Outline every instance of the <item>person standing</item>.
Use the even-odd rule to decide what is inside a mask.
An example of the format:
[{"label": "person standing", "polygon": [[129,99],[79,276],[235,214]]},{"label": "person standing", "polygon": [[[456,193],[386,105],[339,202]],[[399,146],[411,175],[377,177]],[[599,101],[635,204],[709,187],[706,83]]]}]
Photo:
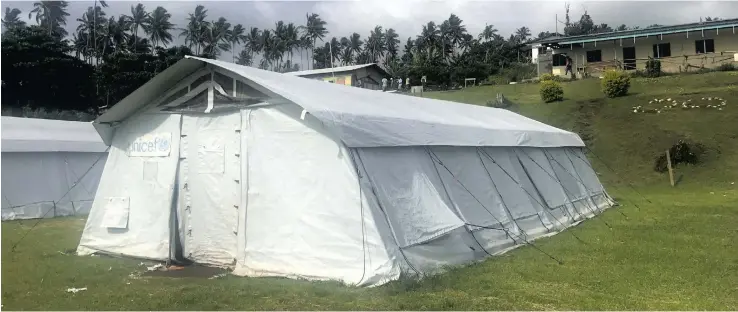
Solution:
[{"label": "person standing", "polygon": [[388,82],[386,77],[382,79],[382,90],[383,92],[387,90],[387,84]]},{"label": "person standing", "polygon": [[572,67],[572,60],[569,56],[565,54],[565,56],[566,64],[565,62],[566,68],[565,75],[573,74]]}]

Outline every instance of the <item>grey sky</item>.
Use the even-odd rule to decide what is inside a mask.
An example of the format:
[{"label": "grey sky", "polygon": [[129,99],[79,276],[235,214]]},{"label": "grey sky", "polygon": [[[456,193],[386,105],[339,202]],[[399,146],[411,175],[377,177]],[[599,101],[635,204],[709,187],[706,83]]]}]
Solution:
[{"label": "grey sky", "polygon": [[[422,25],[433,19],[437,24],[448,18],[450,13],[455,13],[463,20],[469,32],[476,36],[487,23],[494,25],[501,35],[508,36],[517,28],[527,25],[535,36],[541,31],[555,31],[555,14],[563,21],[565,1],[477,1],[455,0],[442,1],[398,0],[324,1],[202,1],[143,1],[148,11],[153,10],[157,6],[164,6],[172,15],[172,22],[180,26],[184,25],[188,13],[192,12],[197,4],[203,4],[208,10],[208,18],[214,20],[221,16],[227,18],[232,24],[241,23],[246,27],[273,28],[276,21],[280,20],[304,25],[306,13],[318,13],[328,24],[329,36],[342,37],[357,31],[364,39],[375,25],[381,25],[384,29],[393,28],[398,32],[403,43],[410,36],[414,37],[420,32]],[[612,26],[623,24],[646,26],[654,23],[667,25],[699,21],[700,16],[716,16],[724,18],[738,17],[738,1],[612,1],[582,2],[570,1],[571,18],[576,21],[586,9],[596,23],[606,23]],[[93,5],[93,0],[70,2],[67,28],[71,35],[78,24],[76,20],[89,7]],[[138,2],[130,1],[107,1],[110,7],[103,10],[109,15],[130,14],[130,7]],[[2,1],[3,13],[6,7],[15,7],[22,10],[24,19],[28,18],[28,13],[33,7],[33,1]],[[227,52],[223,57],[231,58]],[[180,38],[176,43],[183,43]]]}]

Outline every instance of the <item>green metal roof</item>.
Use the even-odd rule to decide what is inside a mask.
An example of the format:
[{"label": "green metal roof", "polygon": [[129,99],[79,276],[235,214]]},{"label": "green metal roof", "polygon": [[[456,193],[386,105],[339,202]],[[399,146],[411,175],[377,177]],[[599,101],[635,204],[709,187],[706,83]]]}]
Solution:
[{"label": "green metal roof", "polygon": [[733,28],[738,27],[738,19],[723,20],[699,23],[655,27],[642,29],[610,32],[608,33],[602,33],[587,35],[565,37],[547,40],[542,40],[540,43],[544,45],[552,45],[550,44],[565,45],[610,40],[663,35],[684,32],[698,31],[727,28]]}]

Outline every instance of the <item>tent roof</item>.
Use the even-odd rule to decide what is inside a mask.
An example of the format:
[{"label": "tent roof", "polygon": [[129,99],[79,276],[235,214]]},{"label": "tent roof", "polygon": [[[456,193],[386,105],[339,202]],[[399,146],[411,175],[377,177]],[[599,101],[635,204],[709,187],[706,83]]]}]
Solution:
[{"label": "tent roof", "polygon": [[1,120],[2,134],[2,152],[104,152],[107,148],[90,122],[83,122],[29,118],[9,117],[3,116]]},{"label": "tent roof", "polygon": [[[175,84],[206,64],[231,72],[253,86],[266,91],[277,101],[284,100],[296,104],[318,119],[327,127],[332,129],[347,146],[354,147],[406,146],[444,145],[449,146],[525,146],[538,147],[585,146],[577,134],[559,129],[506,110],[432,99],[374,91],[355,87],[345,86],[257,69],[226,62],[188,56],[158,75],[110,109],[96,120],[97,124],[109,122],[122,121],[159,96],[161,91],[170,89]],[[98,131],[105,137],[105,132],[98,126]]]}]

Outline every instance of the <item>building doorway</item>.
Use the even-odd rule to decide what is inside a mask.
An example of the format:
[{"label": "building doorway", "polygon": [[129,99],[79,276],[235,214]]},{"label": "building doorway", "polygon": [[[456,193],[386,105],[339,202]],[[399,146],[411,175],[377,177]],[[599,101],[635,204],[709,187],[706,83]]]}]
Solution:
[{"label": "building doorway", "polygon": [[627,47],[623,48],[623,69],[626,70],[635,70],[636,68],[636,54],[635,47]]}]

